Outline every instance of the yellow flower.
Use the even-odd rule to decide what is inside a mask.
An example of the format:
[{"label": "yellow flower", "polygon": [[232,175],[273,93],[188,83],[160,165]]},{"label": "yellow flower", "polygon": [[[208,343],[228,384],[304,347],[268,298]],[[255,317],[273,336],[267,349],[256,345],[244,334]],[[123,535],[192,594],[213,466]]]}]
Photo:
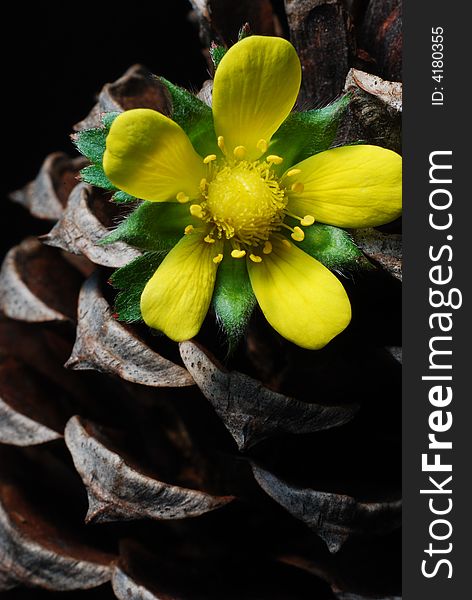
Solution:
[{"label": "yellow flower", "polygon": [[174,215],[188,214],[188,222],[181,230],[182,238],[167,255],[147,284],[141,296],[141,310],[144,322],[176,341],[189,339],[198,333],[210,305],[218,268],[224,257],[246,262],[252,289],[267,320],[282,336],[304,348],[320,349],[348,325],[351,317],[350,303],[341,282],[324,266],[293,244],[303,240],[305,228],[317,222],[343,227],[364,227],[380,225],[398,217],[401,210],[401,158],[394,152],[375,146],[361,145],[336,148],[312,156],[296,164],[284,164],[284,156],[271,154],[271,138],[291,112],[298,94],[301,80],[301,67],[293,45],[281,38],[251,36],[235,44],[224,56],[216,71],[213,90],[213,114],[217,143],[214,154],[199,156],[182,128],[164,115],[149,109],[128,110],[115,119],[108,134],[103,162],[104,171],[112,183],[125,192],[147,201],[173,203]]}]

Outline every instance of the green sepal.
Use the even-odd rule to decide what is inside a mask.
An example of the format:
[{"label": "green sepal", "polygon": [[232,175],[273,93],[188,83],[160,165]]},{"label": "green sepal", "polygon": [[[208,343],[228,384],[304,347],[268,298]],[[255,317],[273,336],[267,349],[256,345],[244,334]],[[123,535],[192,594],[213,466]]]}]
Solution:
[{"label": "green sepal", "polygon": [[124,203],[135,202],[137,199],[123,191],[119,190],[112,197],[113,200],[118,203]]},{"label": "green sepal", "polygon": [[[302,228],[306,236],[302,242],[294,242],[298,247],[308,254],[322,263],[323,265],[332,270],[351,271],[370,268],[371,264],[365,257],[360,249],[356,245],[347,231],[338,227],[315,223],[314,225]],[[296,224],[295,220],[287,220],[287,222],[292,221],[292,225]]]},{"label": "green sepal", "polygon": [[193,145],[195,149],[201,156],[205,156],[209,154],[221,154],[217,144],[213,121],[213,117],[211,108],[185,89],[175,85],[161,77],[160,80],[166,87],[170,94],[173,106],[172,118],[186,133]]},{"label": "green sepal", "polygon": [[214,42],[212,42],[209,49],[210,56],[214,65],[216,71],[219,64],[226,53],[227,49],[223,46],[219,45]]},{"label": "green sepal", "polygon": [[230,353],[234,349],[245,332],[254,308],[256,304],[256,300],[250,282],[245,259],[235,259],[231,257],[228,250],[219,266],[212,301],[213,308],[218,320],[227,336]]},{"label": "green sepal", "polygon": [[167,252],[183,237],[185,227],[190,224],[197,226],[202,222],[190,215],[188,206],[175,203],[160,203],[144,201],[140,206],[121,222],[116,229],[99,242],[105,244],[121,241],[139,249],[149,251]]},{"label": "green sepal", "polygon": [[105,150],[105,146],[108,130],[104,128],[94,128],[81,131],[74,135],[73,138],[75,145],[81,154],[87,157],[93,164],[102,164],[103,156]]},{"label": "green sepal", "polygon": [[102,167],[99,165],[92,164],[82,169],[80,172],[81,177],[84,182],[107,190],[114,191],[117,189],[110,181],[105,174]]},{"label": "green sepal", "polygon": [[81,170],[81,176],[83,181],[92,185],[111,191],[119,190],[111,182],[106,175],[103,169],[102,163],[106,145],[106,139],[112,123],[120,113],[116,112],[111,112],[103,114],[102,118],[103,128],[94,128],[82,130],[75,134],[72,139],[79,152],[88,158],[92,164]]},{"label": "green sepal", "polygon": [[334,141],[341,119],[350,101],[349,95],[346,94],[331,104],[323,108],[300,112],[292,112],[279,128],[272,138],[268,153],[283,156],[284,162],[276,169],[281,173],[291,166],[315,154],[329,149]]},{"label": "green sepal", "polygon": [[128,322],[142,321],[142,317],[140,307],[140,298],[146,284],[152,276],[164,258],[165,254],[161,252],[148,252],[129,263],[125,266],[116,270],[110,278],[110,283],[121,291],[116,295],[115,304],[116,318],[121,321]]}]

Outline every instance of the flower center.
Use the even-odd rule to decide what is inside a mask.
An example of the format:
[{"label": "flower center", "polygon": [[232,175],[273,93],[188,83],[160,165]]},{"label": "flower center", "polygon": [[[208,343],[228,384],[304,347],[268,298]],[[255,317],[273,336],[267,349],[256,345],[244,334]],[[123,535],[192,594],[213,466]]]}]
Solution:
[{"label": "flower center", "polygon": [[268,163],[264,162],[249,163],[244,160],[232,166],[225,164],[220,167],[208,185],[208,189],[204,192],[205,200],[202,206],[208,214],[208,220],[215,225],[215,232],[218,237],[234,238],[234,242],[250,246],[256,246],[268,240],[271,233],[277,229],[283,221],[284,215],[283,211],[287,202],[284,190],[271,171]]},{"label": "flower center", "polygon": [[[190,205],[190,213],[201,220],[205,225],[205,243],[215,243],[217,239],[225,239],[230,243],[232,258],[240,258],[249,253],[249,258],[255,262],[261,262],[263,254],[269,254],[272,250],[271,238],[280,238],[284,244],[290,246],[290,242],[279,232],[282,228],[291,231],[291,237],[296,241],[302,241],[305,235],[299,226],[291,227],[284,222],[285,217],[289,216],[298,220],[302,226],[312,225],[314,218],[308,214],[302,218],[292,214],[287,209],[288,196],[284,181],[277,176],[272,169],[273,165],[282,163],[283,158],[270,154],[265,160],[249,161],[245,160],[246,149],[242,146],[237,146],[233,152],[234,158],[227,157],[219,163],[215,154],[206,156],[202,161],[208,166],[207,177],[200,182],[201,197],[199,203]],[[178,202],[186,202],[190,199],[182,192],[177,195]],[[286,178],[299,173],[299,169],[293,169],[287,173]],[[185,230],[185,234],[190,234],[196,229],[190,224]],[[219,263],[222,259],[224,254],[218,254],[213,260]],[[226,153],[221,136],[218,140],[220,148]],[[262,141],[266,150],[267,146],[266,141]],[[291,190],[296,189],[291,184]]]}]

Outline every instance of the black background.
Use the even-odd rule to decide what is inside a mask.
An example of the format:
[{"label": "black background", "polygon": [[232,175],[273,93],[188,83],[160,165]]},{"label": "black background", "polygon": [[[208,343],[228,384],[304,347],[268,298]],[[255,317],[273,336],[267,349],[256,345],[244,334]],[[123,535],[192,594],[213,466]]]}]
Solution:
[{"label": "black background", "polygon": [[19,2],[8,5],[8,16],[2,18],[3,93],[4,101],[2,125],[3,163],[1,182],[2,216],[1,254],[28,233],[43,233],[40,227],[49,227],[30,218],[24,209],[7,201],[8,193],[23,186],[35,176],[47,154],[56,151],[75,152],[69,137],[74,123],[83,118],[94,104],[95,97],[104,83],[118,79],[131,64],[142,63],[153,72],[191,89],[197,89],[208,75],[197,28],[187,17],[191,5],[185,0],[172,0],[164,2],[132,2],[125,8],[109,3],[84,2],[76,3],[47,2],[32,6]]}]

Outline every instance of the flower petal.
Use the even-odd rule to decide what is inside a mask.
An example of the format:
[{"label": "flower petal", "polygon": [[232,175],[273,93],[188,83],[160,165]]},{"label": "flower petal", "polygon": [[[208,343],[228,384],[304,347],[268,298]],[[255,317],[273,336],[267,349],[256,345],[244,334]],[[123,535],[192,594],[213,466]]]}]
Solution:
[{"label": "flower petal", "polygon": [[226,149],[231,153],[236,146],[246,146],[248,160],[255,160],[263,153],[256,145],[262,139],[268,141],[286,118],[295,104],[301,81],[301,69],[299,60],[295,50],[289,42],[281,38],[264,36],[249,36],[231,47],[220,62],[215,74],[213,92],[213,110],[216,134],[224,137]]},{"label": "flower petal", "polygon": [[207,313],[212,296],[218,265],[213,260],[222,250],[224,243],[220,241],[210,244],[203,241],[204,233],[195,233],[182,238],[176,246],[171,250],[147,284],[141,296],[141,311],[144,321],[151,327],[159,330],[175,341],[188,340],[197,334]]},{"label": "flower petal", "polygon": [[367,145],[336,147],[313,156],[299,163],[293,167],[301,170],[301,174],[291,178],[291,183],[301,182],[304,188],[303,192],[289,192],[289,207],[291,211],[302,216],[309,214],[313,215],[317,221],[336,226],[349,228],[377,226],[391,221],[401,215],[401,189],[402,159],[397,153],[380,147]]},{"label": "flower petal", "polygon": [[340,281],[322,264],[293,245],[289,248],[278,242],[273,242],[273,252],[264,256],[261,263],[248,262],[248,270],[253,289],[260,306],[267,320],[282,336],[300,346],[309,349],[318,349],[324,346],[349,324],[351,316],[350,302]]},{"label": "flower petal", "polygon": [[199,195],[199,183],[206,173],[201,157],[196,153],[184,131],[170,119],[158,112],[150,109],[133,109],[122,113],[114,120],[106,141],[106,148],[103,160],[103,167],[107,176],[113,184],[122,190],[140,199],[151,201],[175,200],[177,193],[181,192],[193,199]]}]

